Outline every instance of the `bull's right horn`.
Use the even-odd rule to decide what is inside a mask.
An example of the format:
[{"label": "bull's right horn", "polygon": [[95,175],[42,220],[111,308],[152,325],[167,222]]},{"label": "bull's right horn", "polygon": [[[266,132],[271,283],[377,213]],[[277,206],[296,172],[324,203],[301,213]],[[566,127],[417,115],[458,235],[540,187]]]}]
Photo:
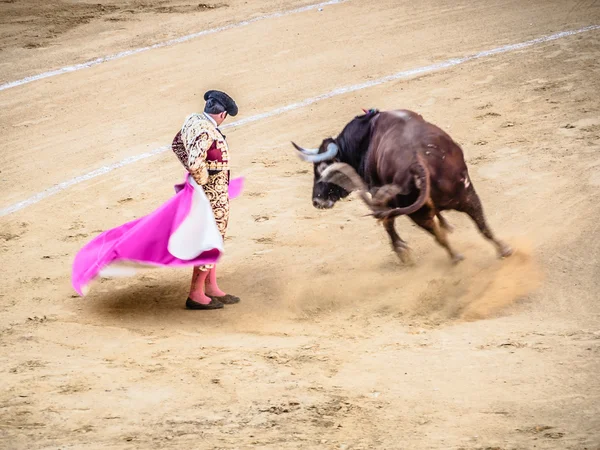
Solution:
[{"label": "bull's right horn", "polygon": [[296,143],[292,142],[292,144],[301,154],[308,155],[314,155],[318,154],[319,150],[318,148],[312,149],[306,149],[297,145]]}]

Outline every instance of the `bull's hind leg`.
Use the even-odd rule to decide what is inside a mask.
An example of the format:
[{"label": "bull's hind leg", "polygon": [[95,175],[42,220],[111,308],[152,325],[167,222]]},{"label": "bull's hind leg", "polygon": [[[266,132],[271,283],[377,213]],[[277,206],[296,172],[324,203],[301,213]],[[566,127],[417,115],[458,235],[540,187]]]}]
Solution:
[{"label": "bull's hind leg", "polygon": [[390,238],[391,244],[394,251],[399,257],[404,264],[411,264],[413,263],[408,244],[399,236],[395,228],[394,221],[395,223],[395,218],[385,218],[383,222],[384,227]]},{"label": "bull's hind leg", "polygon": [[439,244],[446,249],[453,263],[457,263],[463,260],[463,256],[455,251],[450,244],[447,238],[447,229],[443,226],[435,221],[435,216],[437,215],[433,208],[429,207],[425,207],[410,216],[415,223],[433,235]]},{"label": "bull's hind leg", "polygon": [[510,246],[495,237],[486,221],[482,205],[480,199],[474,189],[471,189],[464,200],[456,209],[465,213],[470,216],[477,226],[483,236],[494,244],[497,250],[499,257],[503,258],[512,255],[513,251]]}]

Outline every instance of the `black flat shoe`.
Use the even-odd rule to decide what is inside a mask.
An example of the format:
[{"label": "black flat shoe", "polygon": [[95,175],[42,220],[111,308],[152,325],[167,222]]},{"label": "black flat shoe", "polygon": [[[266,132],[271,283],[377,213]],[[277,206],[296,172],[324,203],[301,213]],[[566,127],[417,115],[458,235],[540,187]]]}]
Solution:
[{"label": "black flat shoe", "polygon": [[238,303],[241,301],[239,297],[230,294],[226,294],[226,295],[221,297],[213,296],[208,296],[212,301],[216,301],[221,303],[225,305],[230,305]]},{"label": "black flat shoe", "polygon": [[220,309],[224,307],[224,304],[212,297],[210,303],[206,304],[202,304],[193,300],[188,298],[186,302],[186,308],[193,310],[209,310]]}]

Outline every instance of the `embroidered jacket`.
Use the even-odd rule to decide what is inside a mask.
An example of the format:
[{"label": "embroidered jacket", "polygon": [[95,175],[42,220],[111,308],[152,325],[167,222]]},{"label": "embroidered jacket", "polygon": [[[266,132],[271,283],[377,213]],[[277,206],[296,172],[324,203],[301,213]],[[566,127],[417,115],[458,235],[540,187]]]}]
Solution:
[{"label": "embroidered jacket", "polygon": [[224,137],[209,117],[202,113],[194,113],[187,117],[180,132],[175,136],[172,145],[172,149],[182,164],[198,184],[205,185],[209,182],[209,174],[213,175],[220,171],[226,171],[228,179],[229,171],[229,161],[228,146]]}]

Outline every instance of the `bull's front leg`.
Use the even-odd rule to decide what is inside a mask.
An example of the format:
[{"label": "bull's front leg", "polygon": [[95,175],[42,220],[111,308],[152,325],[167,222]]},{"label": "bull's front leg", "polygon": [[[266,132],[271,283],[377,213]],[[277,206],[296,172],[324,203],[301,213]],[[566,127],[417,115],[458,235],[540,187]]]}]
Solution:
[{"label": "bull's front leg", "polygon": [[395,218],[386,218],[382,220],[384,227],[390,238],[392,247],[394,251],[399,257],[404,264],[413,264],[413,262],[410,249],[408,245],[398,234],[395,229]]}]

